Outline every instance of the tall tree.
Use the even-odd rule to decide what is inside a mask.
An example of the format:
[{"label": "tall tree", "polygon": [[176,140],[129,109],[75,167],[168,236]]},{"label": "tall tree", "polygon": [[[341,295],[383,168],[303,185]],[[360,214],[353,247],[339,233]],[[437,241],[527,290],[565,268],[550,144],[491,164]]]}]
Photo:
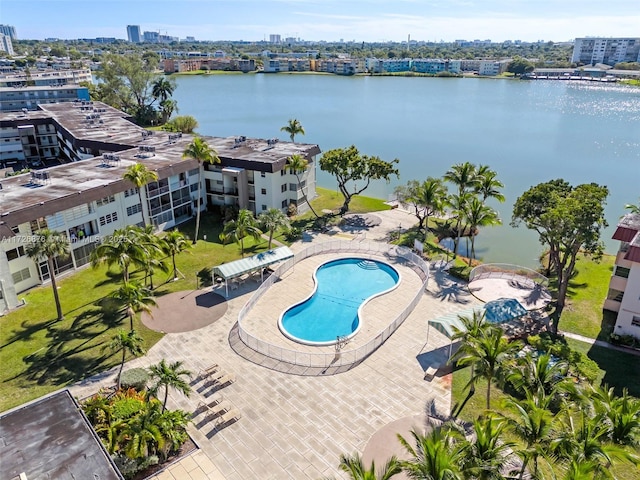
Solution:
[{"label": "tall tree", "polygon": [[219,164],[220,160],[215,149],[209,146],[206,141],[199,137],[195,137],[185,150],[183,153],[183,158],[195,159],[199,163],[198,172],[198,193],[196,211],[196,219],[195,234],[192,242],[195,246],[197,242],[199,231],[201,208],[201,176],[204,163],[213,164]]},{"label": "tall tree", "polygon": [[350,480],[388,480],[402,471],[399,460],[393,455],[380,470],[376,471],[375,464],[373,460],[369,468],[364,465],[361,457],[357,454],[353,456],[340,455],[340,469],[348,474]]},{"label": "tall tree", "polygon": [[504,202],[505,198],[500,189],[504,188],[504,184],[497,179],[497,172],[493,171],[486,165],[479,165],[477,172],[477,180],[475,188],[477,193],[482,196],[482,200],[483,204],[488,198],[494,198],[500,202]]},{"label": "tall tree", "polygon": [[176,361],[169,364],[163,359],[157,364],[149,367],[150,379],[152,382],[150,389],[150,394],[156,398],[160,388],[164,388],[164,398],[162,406],[162,411],[166,411],[166,405],[168,397],[168,392],[170,388],[177,390],[188,396],[192,390],[188,382],[182,377],[189,377],[191,372],[183,368],[183,361]]},{"label": "tall tree", "polygon": [[473,438],[462,442],[462,469],[465,477],[480,480],[503,480],[502,471],[506,465],[511,449],[516,444],[512,442],[506,442],[503,437],[506,424],[503,420],[490,415],[476,419],[473,423]]},{"label": "tall tree", "polygon": [[300,174],[304,172],[308,169],[309,162],[299,154],[295,154],[287,159],[287,167],[290,168],[296,177],[297,181],[297,185],[300,189],[302,193],[304,201],[308,204],[315,217],[318,218],[318,216],[308,199],[304,188],[301,185]]},{"label": "tall tree", "polygon": [[640,199],[637,205],[633,204],[626,204],[624,208],[634,214],[640,214]]},{"label": "tall tree", "polygon": [[122,270],[124,284],[129,281],[129,270],[131,266],[144,266],[149,253],[146,247],[141,242],[141,233],[143,230],[135,226],[126,226],[125,228],[116,230],[108,240],[100,244],[91,254],[91,263],[94,268],[104,263],[109,266],[116,265]]},{"label": "tall tree", "polygon": [[170,98],[174,92],[176,86],[175,81],[168,79],[164,77],[159,77],[152,83],[152,95],[155,100],[164,101]]},{"label": "tall tree", "polygon": [[244,256],[244,238],[250,236],[256,240],[259,239],[262,233],[257,224],[252,212],[246,209],[241,209],[238,213],[237,218],[226,223],[220,236],[221,241],[226,244],[227,242],[232,241],[240,245],[241,247],[241,255]]},{"label": "tall tree", "polygon": [[475,238],[478,232],[478,227],[498,225],[502,223],[496,211],[486,205],[476,197],[473,197],[466,203],[466,207],[464,213],[464,217],[470,231],[471,241],[471,251],[469,257],[469,266],[471,265],[472,261],[475,257]]},{"label": "tall tree", "polygon": [[514,206],[511,225],[516,227],[523,223],[528,228],[536,231],[542,244],[549,248],[549,262],[557,278],[557,292],[556,309],[553,316],[552,331],[557,332],[559,319],[565,306],[569,282],[573,275],[578,253],[594,256],[597,260],[603,253],[603,244],[600,238],[602,229],[608,225],[604,213],[604,206],[609,192],[607,188],[593,183],[580,185],[573,187],[563,180],[559,179],[533,186],[519,197]]},{"label": "tall tree", "polygon": [[398,434],[398,439],[411,458],[401,462],[402,468],[411,479],[422,480],[459,480],[463,478],[460,466],[463,456],[462,449],[457,443],[459,435],[446,426],[437,427],[425,434],[417,433],[414,429],[411,433],[413,443]]},{"label": "tall tree", "polygon": [[441,179],[429,177],[423,182],[415,180],[409,180],[405,186],[396,187],[395,192],[399,202],[410,204],[414,214],[418,220],[420,229],[425,228],[425,241],[429,230],[428,222],[430,217],[443,212],[445,207],[447,196],[447,189]]},{"label": "tall tree", "polygon": [[122,354],[121,362],[117,377],[116,388],[119,391],[121,384],[121,376],[127,353],[128,353],[134,356],[139,356],[145,353],[143,346],[143,339],[137,334],[135,330],[132,330],[128,332],[124,330],[119,330],[115,336],[112,339],[109,345],[109,348],[114,351],[120,351]]},{"label": "tall tree", "polygon": [[300,122],[296,119],[289,119],[288,124],[280,128],[280,130],[285,132],[289,134],[291,142],[295,143],[295,136],[300,134],[303,135],[306,133]]},{"label": "tall tree", "polygon": [[51,282],[57,314],[57,320],[61,320],[64,318],[57,288],[54,259],[60,257],[68,255],[69,251],[69,243],[67,237],[58,232],[47,229],[42,229],[34,234],[34,242],[26,247],[26,252],[29,257],[37,263],[44,257],[47,261],[47,266]]},{"label": "tall tree", "polygon": [[468,385],[471,386],[475,384],[480,377],[487,381],[486,410],[490,410],[491,390],[492,381],[495,381],[498,370],[503,360],[513,354],[521,348],[520,342],[510,342],[504,337],[501,328],[493,327],[484,331],[477,337],[469,337],[467,341],[463,342],[451,360],[462,366],[473,365],[474,378],[471,378]]},{"label": "tall tree", "polygon": [[[344,202],[340,209],[340,215],[347,213],[351,199],[355,196],[361,194],[369,186],[371,181],[383,179],[389,183],[391,175],[399,176],[399,172],[395,165],[400,162],[397,158],[389,163],[378,158],[360,154],[354,145],[347,148],[341,148],[330,150],[324,153],[320,160],[321,169],[335,176],[338,183],[338,187],[344,198]],[[358,189],[357,182],[364,182],[364,186]],[[348,188],[354,188],[351,193]]]},{"label": "tall tree", "polygon": [[443,179],[450,182],[457,188],[457,193],[452,194],[450,202],[453,207],[454,214],[456,215],[456,237],[454,240],[454,256],[456,256],[462,232],[462,224],[467,204],[471,197],[468,193],[474,192],[478,185],[477,172],[476,166],[466,161],[465,163],[453,165],[444,175]]},{"label": "tall tree", "polygon": [[183,251],[187,250],[192,247],[188,242],[188,237],[178,230],[172,230],[161,238],[161,248],[166,255],[170,255],[172,259],[173,275],[173,281],[177,280],[178,276],[178,271],[176,265],[175,256]]},{"label": "tall tree", "polygon": [[152,308],[157,305],[151,291],[137,282],[125,282],[119,289],[112,293],[112,297],[121,302],[130,321],[130,330],[134,331],[133,320],[134,316],[140,312],[150,313]]},{"label": "tall tree", "polygon": [[258,221],[264,229],[268,230],[269,236],[268,249],[271,250],[271,246],[275,229],[289,227],[290,223],[286,215],[280,210],[276,208],[270,208],[265,212],[261,213],[258,218]]},{"label": "tall tree", "polygon": [[142,191],[143,187],[150,182],[159,180],[156,172],[149,170],[147,166],[138,162],[138,163],[128,166],[123,175],[123,179],[130,182],[137,188],[139,200],[141,208],[141,213],[144,227],[147,226],[144,213],[145,211],[145,206],[143,202]]}]

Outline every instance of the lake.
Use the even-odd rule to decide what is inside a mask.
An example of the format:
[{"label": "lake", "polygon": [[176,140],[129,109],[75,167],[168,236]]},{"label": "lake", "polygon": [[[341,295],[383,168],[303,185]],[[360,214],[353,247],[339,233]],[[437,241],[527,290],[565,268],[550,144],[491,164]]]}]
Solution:
[{"label": "lake", "polygon": [[[505,185],[506,203],[491,205],[500,212],[504,225],[482,229],[476,240],[477,255],[485,261],[515,263],[535,268],[541,247],[535,234],[522,227],[515,229],[509,226],[512,206],[519,195],[533,185],[561,177],[573,184],[595,182],[610,188],[606,212],[609,225],[603,236],[608,252],[615,253],[618,242],[609,239],[626,203],[637,203],[640,192],[640,89],[619,85],[561,81],[522,81],[468,78],[461,79],[406,77],[344,77],[329,75],[239,74],[178,76],[174,99],[178,101],[179,115],[193,115],[199,122],[198,133],[215,136],[238,136],[289,139],[280,129],[291,118],[299,119],[307,135],[295,137],[297,141],[318,144],[323,151],[355,144],[363,154],[376,155],[386,160],[399,159],[400,179],[372,184],[363,194],[387,199],[395,186],[412,179],[424,180],[428,176],[441,177],[452,164],[468,161],[491,166]],[[318,186],[336,188],[334,178],[318,169]]]}]

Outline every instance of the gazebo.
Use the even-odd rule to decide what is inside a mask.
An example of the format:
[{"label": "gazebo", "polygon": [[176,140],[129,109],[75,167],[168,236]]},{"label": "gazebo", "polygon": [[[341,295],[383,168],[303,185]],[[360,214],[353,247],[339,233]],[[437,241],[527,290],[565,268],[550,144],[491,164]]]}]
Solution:
[{"label": "gazebo", "polygon": [[247,274],[260,272],[260,280],[263,281],[264,268],[275,263],[291,258],[295,255],[288,247],[283,246],[274,249],[259,253],[250,257],[241,259],[214,267],[212,269],[212,279],[215,285],[216,277],[223,278],[225,285],[225,297],[229,295],[229,281]]}]

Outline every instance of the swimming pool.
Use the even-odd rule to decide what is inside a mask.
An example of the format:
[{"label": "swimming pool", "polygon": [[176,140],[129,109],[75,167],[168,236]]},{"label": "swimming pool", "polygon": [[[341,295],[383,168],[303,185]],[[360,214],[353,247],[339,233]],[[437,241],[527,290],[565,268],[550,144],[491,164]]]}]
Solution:
[{"label": "swimming pool", "polygon": [[335,344],[338,337],[351,337],[357,333],[361,325],[360,318],[360,309],[371,299],[396,288],[400,281],[400,275],[394,268],[384,262],[354,257],[325,262],[314,271],[315,290],[310,297],[284,311],[278,322],[281,332],[290,339],[308,345],[328,345]]}]

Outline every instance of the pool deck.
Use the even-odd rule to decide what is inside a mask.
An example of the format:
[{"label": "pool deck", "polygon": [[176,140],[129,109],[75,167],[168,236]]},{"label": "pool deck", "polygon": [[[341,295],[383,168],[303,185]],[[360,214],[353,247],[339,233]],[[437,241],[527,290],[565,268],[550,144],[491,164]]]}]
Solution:
[{"label": "pool deck", "polygon": [[[393,335],[377,350],[357,367],[343,373],[327,376],[300,376],[267,369],[236,354],[230,346],[229,337],[240,310],[258,285],[253,281],[231,292],[226,313],[218,320],[195,331],[167,334],[143,357],[128,362],[125,368],[146,367],[163,359],[181,360],[194,374],[216,362],[222,371],[235,377],[235,381],[219,389],[200,380],[192,381],[193,391],[189,398],[171,390],[168,406],[194,412],[201,401],[209,402],[215,393],[243,415],[238,421],[218,429],[199,412],[188,430],[201,449],[153,477],[157,480],[214,479],[218,480],[275,479],[317,479],[328,476],[346,478],[338,469],[339,454],[362,453],[375,433],[396,420],[422,414],[428,401],[433,401],[440,411],[449,411],[451,404],[451,377],[446,368],[441,369],[435,377],[424,380],[424,370],[431,365],[444,365],[448,351],[449,339],[432,329],[426,345],[427,320],[463,310],[480,303],[469,292],[466,285],[441,272],[434,272],[428,288],[415,309]],[[393,210],[380,213],[381,224],[366,231],[368,240],[384,240],[401,223],[408,227],[414,218],[405,212]],[[94,393],[99,387],[113,384],[117,367],[71,387],[72,394],[80,399]],[[311,242],[330,240],[332,236],[314,233],[293,246],[294,251],[305,248]],[[290,292],[298,289],[298,285],[283,278],[282,301],[291,303]],[[156,311],[154,317],[162,315],[162,311]]]}]

